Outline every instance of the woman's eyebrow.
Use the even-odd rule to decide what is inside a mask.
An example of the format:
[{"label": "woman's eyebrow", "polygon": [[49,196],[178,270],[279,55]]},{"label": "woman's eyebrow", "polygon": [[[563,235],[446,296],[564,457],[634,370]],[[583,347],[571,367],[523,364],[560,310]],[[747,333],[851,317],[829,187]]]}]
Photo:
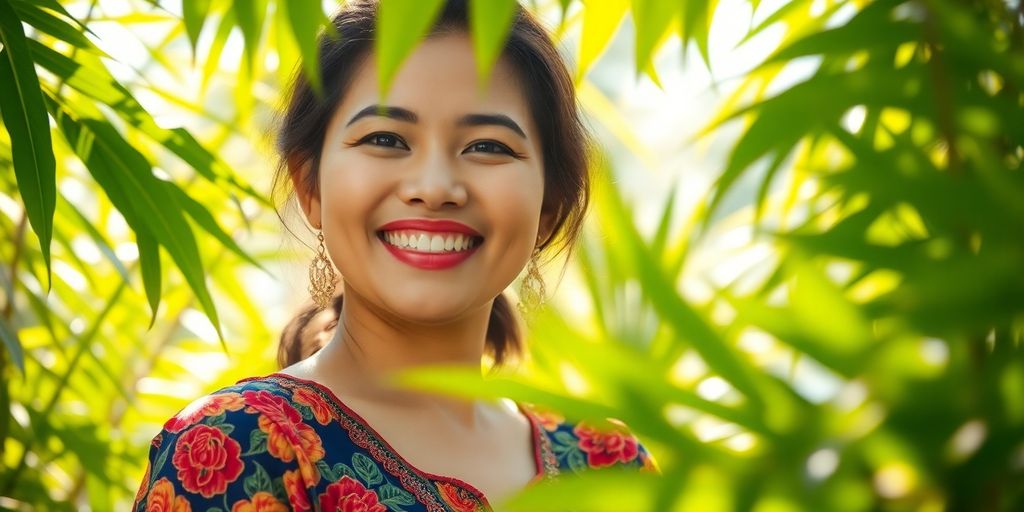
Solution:
[{"label": "woman's eyebrow", "polygon": [[474,126],[493,125],[502,126],[510,129],[524,139],[528,139],[526,135],[519,125],[508,116],[501,114],[469,114],[462,117],[457,124],[460,126]]},{"label": "woman's eyebrow", "polygon": [[361,118],[371,116],[379,116],[412,123],[416,123],[419,117],[412,111],[399,107],[380,105],[371,105],[357,112],[348,122],[345,126],[349,126]]}]

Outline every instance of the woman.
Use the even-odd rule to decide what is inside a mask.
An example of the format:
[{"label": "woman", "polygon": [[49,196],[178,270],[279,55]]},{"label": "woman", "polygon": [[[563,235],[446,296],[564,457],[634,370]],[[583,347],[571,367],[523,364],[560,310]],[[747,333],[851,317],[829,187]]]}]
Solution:
[{"label": "woman", "polygon": [[277,354],[278,368],[285,368],[309,357],[325,345],[334,336],[340,315],[343,301],[343,296],[339,294],[333,297],[330,302],[330,307],[322,309],[316,304],[311,301],[284,327],[280,336]]},{"label": "woman", "polygon": [[320,39],[320,56],[325,95],[317,96],[301,76],[297,78],[279,136],[279,150],[299,205],[321,242],[311,270],[312,296],[325,306],[335,292],[332,264],[341,271],[345,296],[338,328],[329,343],[313,355],[270,376],[246,379],[198,400],[169,421],[152,442],[151,465],[137,495],[138,511],[150,507],[235,510],[484,510],[535,481],[563,473],[610,466],[653,468],[646,451],[625,429],[601,430],[535,412],[520,404],[459,400],[394,388],[386,380],[394,372],[423,365],[460,364],[479,368],[485,352],[499,364],[520,351],[513,309],[501,293],[526,266],[528,270],[526,296],[542,295],[536,261],[542,251],[570,247],[578,233],[587,198],[586,134],[580,123],[570,76],[546,33],[526,11],[517,12],[504,52],[486,83],[478,84],[464,1],[446,3],[430,35],[403,64],[385,98],[381,98],[373,44],[376,4],[364,1],[349,4],[334,18],[340,37]]}]

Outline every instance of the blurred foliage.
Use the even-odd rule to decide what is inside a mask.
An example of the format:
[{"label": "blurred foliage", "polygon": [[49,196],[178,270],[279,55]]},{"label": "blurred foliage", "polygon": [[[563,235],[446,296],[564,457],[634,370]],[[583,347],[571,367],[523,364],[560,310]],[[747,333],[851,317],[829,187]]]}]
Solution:
[{"label": "blurred foliage", "polygon": [[[1020,510],[1024,505],[1024,11],[1020,0],[794,1],[783,4],[748,31],[748,38],[782,27],[780,42],[770,57],[748,72],[702,135],[738,133],[706,205],[691,212],[679,212],[676,186],[666,195],[660,222],[649,233],[634,219],[632,200],[616,186],[609,158],[598,168],[593,216],[568,272],[582,283],[583,298],[557,302],[530,320],[531,356],[521,370],[486,378],[465,369],[434,369],[407,375],[409,384],[462,395],[505,396],[555,408],[571,418],[620,417],[652,448],[665,476],[601,474],[532,488],[505,506],[511,510]],[[0,371],[0,509],[121,510],[131,501],[144,467],[148,442],[164,420],[201,393],[273,369],[272,332],[250,284],[288,256],[276,247],[251,246],[246,242],[280,229],[262,185],[266,162],[237,156],[265,152],[262,132],[294,63],[314,52],[313,37],[326,19],[320,1],[183,0],[179,14],[153,2],[59,2],[55,0],[0,0],[0,164],[15,171],[0,175],[0,282],[2,289]],[[712,16],[730,16],[714,2],[683,0],[562,1],[533,9],[564,9],[558,33],[579,32],[576,77],[587,112],[633,148],[616,114],[586,76],[627,18],[634,25],[635,71],[660,84],[656,54],[681,39],[690,64],[708,65]],[[387,80],[427,27],[438,2],[388,0],[381,24],[381,75]],[[693,256],[709,239],[736,228],[749,231],[748,264],[722,286],[709,284]],[[494,62],[512,0],[475,0],[474,40],[482,74]],[[110,59],[98,34],[111,25],[165,34],[158,45],[134,41],[149,57],[147,68],[135,69]],[[184,74],[171,54],[185,42],[198,80],[199,99],[167,88],[156,77]],[[187,128],[167,128],[135,98],[157,97],[198,119]],[[778,88],[784,70],[810,61],[814,72]],[[223,54],[232,36],[243,42],[237,61]],[[692,293],[683,283],[704,282],[707,293]]]}]

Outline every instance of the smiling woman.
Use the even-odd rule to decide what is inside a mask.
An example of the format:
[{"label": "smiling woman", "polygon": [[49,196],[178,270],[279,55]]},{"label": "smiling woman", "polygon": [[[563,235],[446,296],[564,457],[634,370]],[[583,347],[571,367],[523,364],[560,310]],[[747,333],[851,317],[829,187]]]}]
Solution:
[{"label": "smiling woman", "polygon": [[[300,75],[296,80],[279,134],[279,184],[291,184],[306,221],[317,230],[323,253],[343,276],[344,299],[333,339],[311,356],[272,375],[246,379],[199,399],[171,419],[153,441],[149,469],[136,498],[136,509],[250,510],[481,510],[541,479],[592,468],[618,466],[654,469],[646,449],[622,425],[571,424],[554,414],[511,402],[463,401],[395,388],[387,380],[396,372],[423,365],[458,364],[478,367],[487,352],[499,364],[518,353],[521,342],[515,316],[502,292],[526,266],[534,276],[541,252],[572,248],[588,200],[587,136],[580,122],[571,80],[550,38],[528,12],[517,12],[504,52],[485,83],[478,82],[464,1],[445,4],[431,34],[402,65],[386,97],[381,97],[373,45],[377,6],[375,2],[351,2],[333,19],[340,37],[321,37],[320,55],[325,94],[317,95]],[[334,282],[329,278],[313,287],[316,294],[333,294]]]}]

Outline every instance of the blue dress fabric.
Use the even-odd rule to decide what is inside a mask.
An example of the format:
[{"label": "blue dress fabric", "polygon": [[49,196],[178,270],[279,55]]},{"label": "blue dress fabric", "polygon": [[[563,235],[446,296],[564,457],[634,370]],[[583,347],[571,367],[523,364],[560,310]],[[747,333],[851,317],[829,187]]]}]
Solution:
[{"label": "blue dress fabric", "polygon": [[[152,441],[147,470],[136,497],[133,511],[188,512],[273,512],[298,511],[385,512],[389,511],[472,512],[492,510],[485,496],[473,486],[458,479],[423,472],[406,461],[368,423],[321,384],[278,372],[267,376],[249,378],[199,398],[168,420]],[[529,485],[555,476],[607,467],[629,467],[644,471],[658,471],[650,454],[624,426],[598,429],[585,423],[571,424],[556,414],[519,404],[520,411],[530,420],[536,473]]]}]

